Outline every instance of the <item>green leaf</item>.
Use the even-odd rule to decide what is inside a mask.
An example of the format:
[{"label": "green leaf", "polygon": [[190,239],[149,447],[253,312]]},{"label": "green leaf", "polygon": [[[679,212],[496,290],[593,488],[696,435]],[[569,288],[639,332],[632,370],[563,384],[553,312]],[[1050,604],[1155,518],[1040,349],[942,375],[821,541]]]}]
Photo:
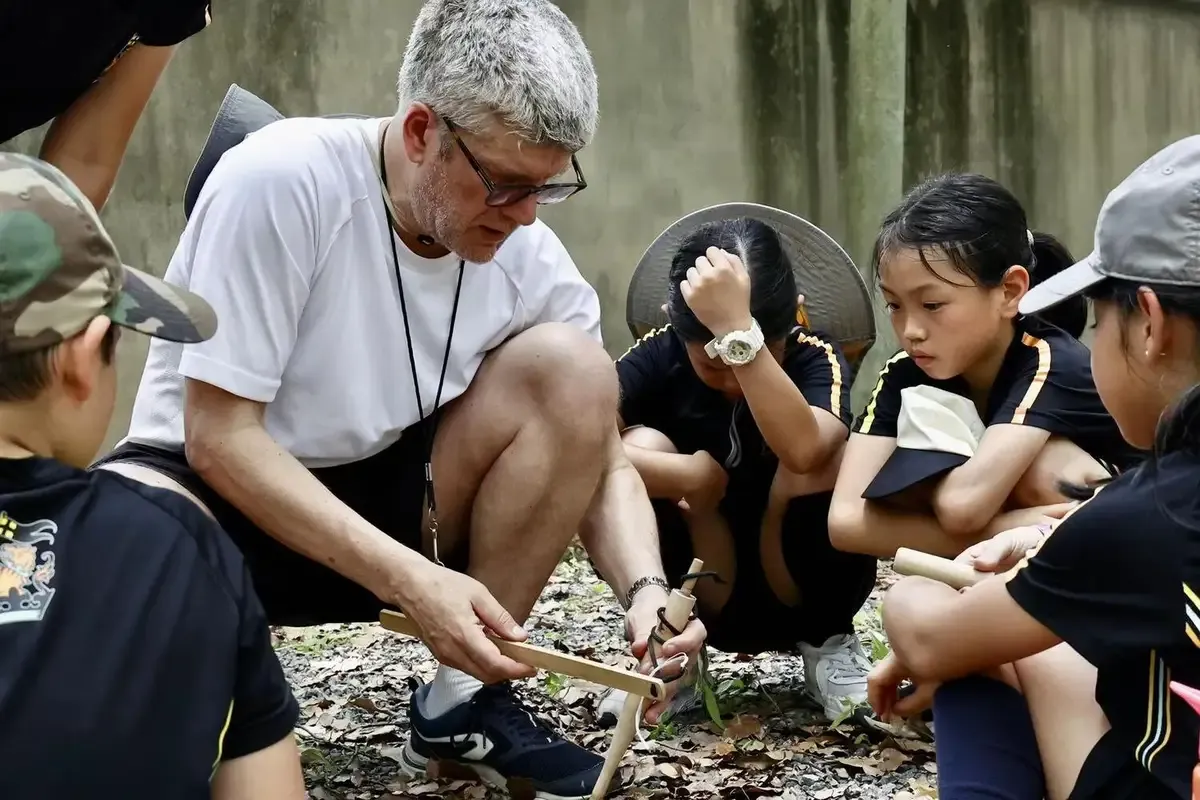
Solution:
[{"label": "green leaf", "polygon": [[703,686],[704,704],[710,718],[720,729],[724,730],[725,726],[722,717],[717,698],[711,687],[707,683]]}]

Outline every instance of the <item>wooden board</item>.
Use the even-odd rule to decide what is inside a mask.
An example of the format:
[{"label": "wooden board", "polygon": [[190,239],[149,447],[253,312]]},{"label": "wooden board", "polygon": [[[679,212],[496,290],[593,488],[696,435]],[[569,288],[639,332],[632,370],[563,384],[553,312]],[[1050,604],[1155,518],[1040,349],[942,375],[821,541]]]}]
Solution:
[{"label": "wooden board", "polygon": [[[521,663],[540,669],[577,678],[610,687],[653,700],[661,698],[664,693],[663,680],[653,677],[526,643],[513,642],[491,637],[499,650],[508,657]],[[386,629],[418,638],[422,637],[420,629],[412,619],[401,613],[389,610],[382,610],[379,623]]]}]

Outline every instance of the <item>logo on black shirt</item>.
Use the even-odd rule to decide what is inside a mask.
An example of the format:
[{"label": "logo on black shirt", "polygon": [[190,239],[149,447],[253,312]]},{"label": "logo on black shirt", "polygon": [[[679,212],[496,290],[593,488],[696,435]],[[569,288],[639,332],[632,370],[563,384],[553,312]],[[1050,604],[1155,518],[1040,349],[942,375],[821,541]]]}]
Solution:
[{"label": "logo on black shirt", "polygon": [[55,555],[52,548],[58,529],[56,522],[45,519],[26,524],[21,523],[8,516],[6,512],[0,511],[0,625],[23,622],[36,622],[42,619],[56,590],[51,585],[55,575]]}]

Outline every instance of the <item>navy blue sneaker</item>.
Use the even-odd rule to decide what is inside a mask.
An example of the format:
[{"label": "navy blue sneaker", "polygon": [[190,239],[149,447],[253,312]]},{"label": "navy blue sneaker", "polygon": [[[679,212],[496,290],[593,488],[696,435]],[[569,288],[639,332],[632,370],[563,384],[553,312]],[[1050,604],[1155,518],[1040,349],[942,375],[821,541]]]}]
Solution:
[{"label": "navy blue sneaker", "polygon": [[424,776],[430,761],[456,764],[471,770],[489,785],[508,790],[510,781],[531,785],[538,800],[587,800],[602,770],[603,758],[563,738],[525,708],[508,684],[485,686],[469,701],[434,719],[423,716],[422,708],[430,687],[427,683],[413,691],[409,714],[411,735],[402,753],[401,769],[411,777]]}]

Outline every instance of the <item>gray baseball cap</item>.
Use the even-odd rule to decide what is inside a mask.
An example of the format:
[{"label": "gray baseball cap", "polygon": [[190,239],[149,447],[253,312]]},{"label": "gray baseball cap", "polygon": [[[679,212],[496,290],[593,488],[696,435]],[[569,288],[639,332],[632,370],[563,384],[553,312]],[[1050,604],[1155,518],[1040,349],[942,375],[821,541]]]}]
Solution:
[{"label": "gray baseball cap", "polygon": [[1034,287],[1022,298],[1019,309],[1022,314],[1036,313],[1079,294],[1107,278],[1200,288],[1200,135],[1193,135],[1169,145],[1144,162],[1108,195],[1099,213],[1095,230],[1094,249],[1086,258]]}]

